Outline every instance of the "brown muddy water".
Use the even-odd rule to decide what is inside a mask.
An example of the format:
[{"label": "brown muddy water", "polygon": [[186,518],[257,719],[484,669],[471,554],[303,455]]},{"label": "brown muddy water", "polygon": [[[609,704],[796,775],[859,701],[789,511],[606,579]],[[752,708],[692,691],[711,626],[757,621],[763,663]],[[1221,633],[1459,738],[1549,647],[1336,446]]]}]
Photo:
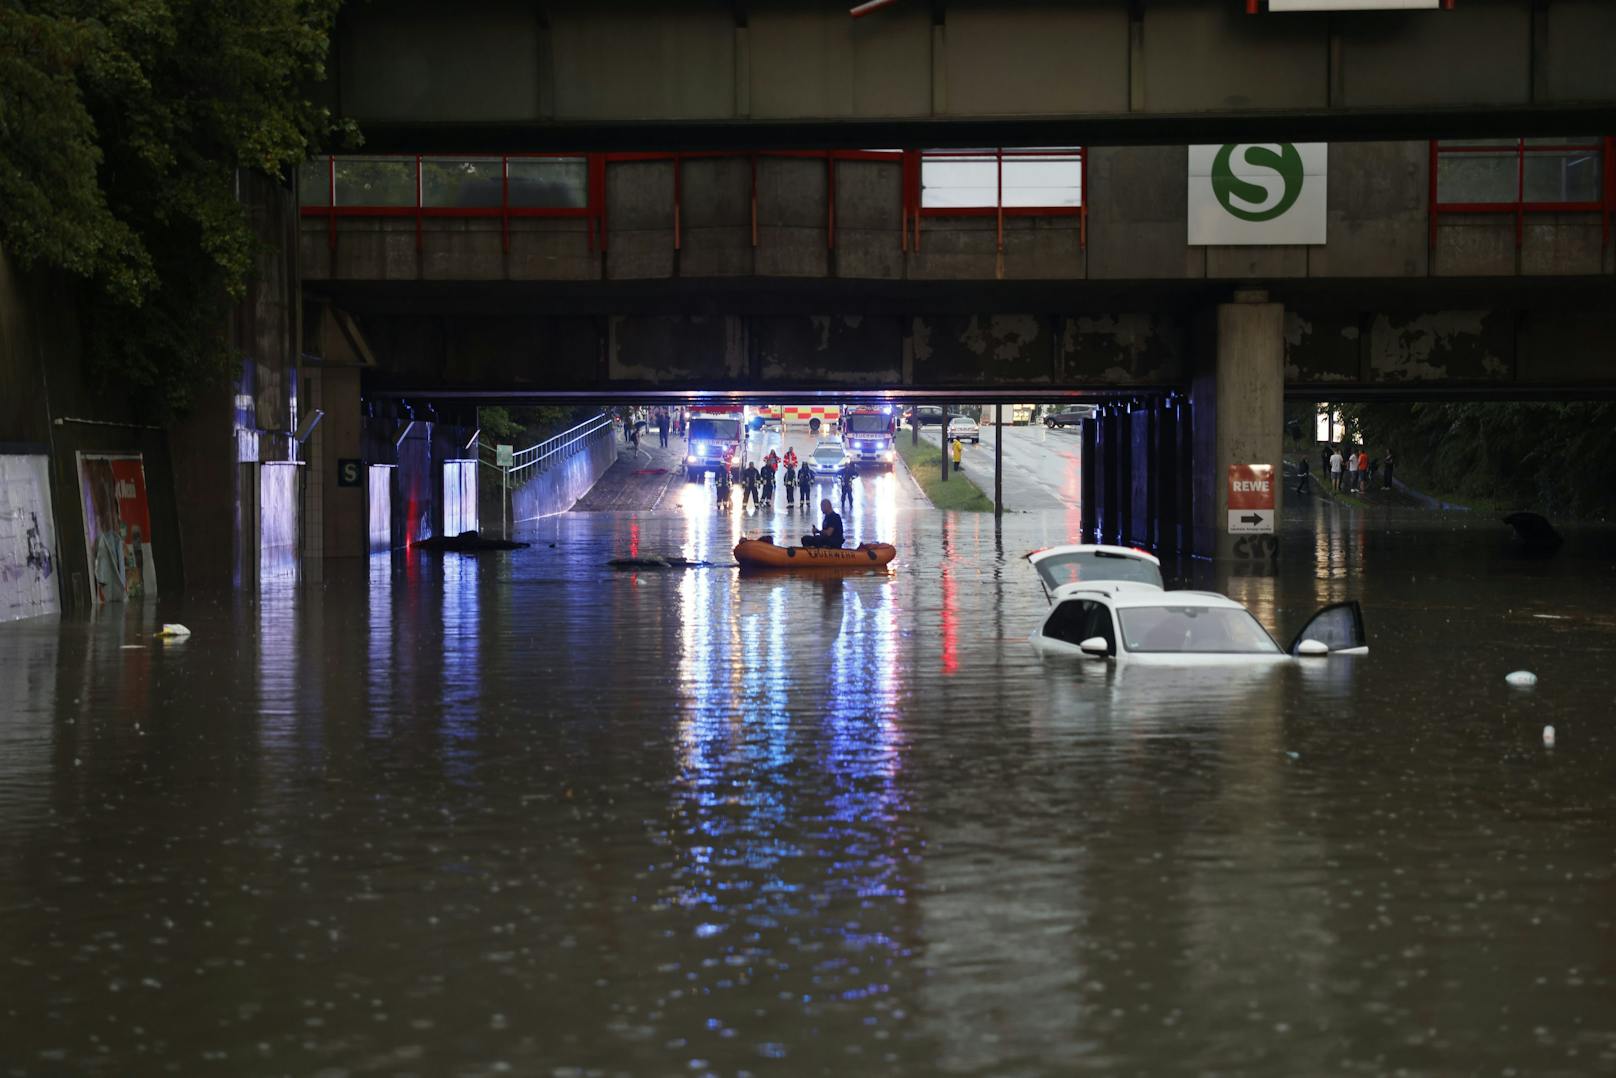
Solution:
[{"label": "brown muddy water", "polygon": [[[745,516],[708,510],[565,515],[532,528],[535,547],[512,556],[385,556],[314,585],[248,600],[176,596],[155,606],[0,625],[0,1075],[969,1074],[1608,1074],[1616,1071],[1616,545],[1607,531],[1579,531],[1554,559],[1522,558],[1490,518],[1335,512],[1290,521],[1276,574],[1190,566],[1190,581],[1238,596],[1283,640],[1325,601],[1363,600],[1372,654],[1268,671],[1115,672],[1096,662],[1041,661],[1025,641],[1046,607],[1023,554],[1072,534],[1067,514],[946,517],[877,498],[850,516],[850,533],[896,540],[902,553],[891,575],[742,576],[732,568],[623,572],[603,565],[616,554],[672,553],[723,562]],[[185,621],[194,636],[166,646],[149,638],[161,621]],[[1504,674],[1524,667],[1542,679],[1529,693],[1506,687]]]}]

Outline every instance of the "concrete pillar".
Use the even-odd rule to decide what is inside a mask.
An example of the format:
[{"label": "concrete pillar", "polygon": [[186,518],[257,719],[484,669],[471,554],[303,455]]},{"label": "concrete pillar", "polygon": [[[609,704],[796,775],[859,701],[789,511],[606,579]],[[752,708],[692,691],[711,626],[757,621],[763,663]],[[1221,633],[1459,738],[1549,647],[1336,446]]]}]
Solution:
[{"label": "concrete pillar", "polygon": [[1080,514],[1082,538],[1086,541],[1097,541],[1100,530],[1100,503],[1102,486],[1100,466],[1099,433],[1100,422],[1097,415],[1083,420],[1081,426],[1082,436],[1080,454]]},{"label": "concrete pillar", "polygon": [[1125,479],[1121,449],[1121,422],[1115,405],[1107,404],[1101,409],[1100,441],[1099,448],[1103,473],[1099,541],[1103,543],[1117,543],[1121,534],[1121,493]]},{"label": "concrete pillar", "polygon": [[[323,461],[311,460],[309,466],[323,468],[325,472],[320,483],[324,556],[328,558],[360,557],[369,553],[367,498],[368,480],[363,449],[360,385],[360,371],[356,368],[327,367],[321,370],[321,406],[326,414],[318,433],[323,437]],[[349,474],[342,473],[342,461],[361,461]]]},{"label": "concrete pillar", "polygon": [[1209,334],[1203,336],[1205,352],[1192,388],[1195,453],[1195,554],[1225,559],[1266,559],[1272,556],[1275,544],[1261,536],[1230,535],[1227,529],[1227,473],[1231,464],[1268,464],[1274,469],[1276,516],[1281,509],[1284,486],[1281,474],[1284,374],[1284,312],[1281,304],[1269,302],[1264,290],[1236,291],[1233,302],[1217,306]]}]

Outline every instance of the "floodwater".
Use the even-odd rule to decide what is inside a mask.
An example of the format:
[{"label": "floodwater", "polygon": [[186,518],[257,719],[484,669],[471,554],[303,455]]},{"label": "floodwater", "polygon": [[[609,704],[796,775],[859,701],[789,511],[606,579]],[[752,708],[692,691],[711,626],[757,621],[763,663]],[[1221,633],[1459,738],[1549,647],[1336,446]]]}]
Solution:
[{"label": "floodwater", "polygon": [[[1113,672],[1097,662],[1041,661],[1025,641],[1045,606],[1023,553],[1069,535],[1067,515],[941,516],[866,494],[849,531],[899,542],[893,574],[744,577],[732,568],[627,572],[604,567],[612,555],[670,553],[725,562],[738,524],[692,497],[674,513],[565,515],[532,528],[533,548],[508,557],[400,556],[257,600],[171,598],[154,607],[0,627],[0,1075],[963,1074],[1611,1074],[1616,1068],[1616,562],[1608,532],[1579,532],[1555,559],[1521,559],[1490,520],[1335,513],[1289,521],[1278,574],[1193,571],[1194,584],[1229,589],[1285,640],[1315,606],[1348,596],[1365,601],[1372,655],[1267,672]],[[162,620],[187,622],[192,638],[166,647],[148,638]],[[1541,676],[1534,692],[1509,689],[1503,675],[1523,667]]]}]

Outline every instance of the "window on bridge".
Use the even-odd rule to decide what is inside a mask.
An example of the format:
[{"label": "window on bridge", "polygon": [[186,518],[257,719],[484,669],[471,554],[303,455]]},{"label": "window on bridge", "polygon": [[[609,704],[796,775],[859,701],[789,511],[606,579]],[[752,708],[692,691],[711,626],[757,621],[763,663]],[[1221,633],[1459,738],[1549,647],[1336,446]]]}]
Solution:
[{"label": "window on bridge", "polygon": [[1083,201],[1083,162],[1080,148],[1050,148],[923,151],[921,158],[921,208],[930,211],[995,211],[1003,209],[1030,209],[1072,212],[1080,208]]},{"label": "window on bridge", "polygon": [[1514,211],[1521,209],[1601,209],[1604,196],[1604,158],[1607,152],[1606,139],[1584,138],[1479,139],[1435,142],[1436,198],[1439,208],[1462,212]]}]

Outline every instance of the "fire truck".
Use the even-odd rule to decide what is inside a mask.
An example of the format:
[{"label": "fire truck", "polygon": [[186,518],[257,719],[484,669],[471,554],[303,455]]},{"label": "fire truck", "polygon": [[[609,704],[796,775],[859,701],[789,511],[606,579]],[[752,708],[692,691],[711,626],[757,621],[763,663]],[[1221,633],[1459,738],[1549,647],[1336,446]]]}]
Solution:
[{"label": "fire truck", "polygon": [[851,404],[840,407],[841,436],[848,459],[858,464],[868,464],[892,467],[895,457],[895,437],[896,409],[890,405]]},{"label": "fire truck", "polygon": [[744,405],[698,404],[691,407],[688,421],[686,470],[687,480],[694,481],[722,466],[744,467],[745,451],[744,426],[745,420]]}]

